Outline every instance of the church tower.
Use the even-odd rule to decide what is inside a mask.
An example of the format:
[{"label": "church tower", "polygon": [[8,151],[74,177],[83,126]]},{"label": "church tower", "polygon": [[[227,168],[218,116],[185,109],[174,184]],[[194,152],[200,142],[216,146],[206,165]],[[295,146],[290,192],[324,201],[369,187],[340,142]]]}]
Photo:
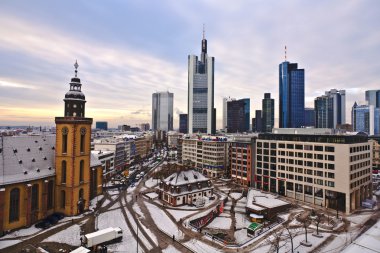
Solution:
[{"label": "church tower", "polygon": [[71,78],[70,89],[65,95],[64,102],[64,117],[55,117],[56,129],[56,157],[55,161],[56,169],[56,210],[70,216],[76,215],[88,209],[90,194],[90,167],[91,155],[90,146],[92,118],[85,118],[85,96],[80,89],[82,85],[80,80],[77,76],[79,64],[75,61],[75,77]]}]

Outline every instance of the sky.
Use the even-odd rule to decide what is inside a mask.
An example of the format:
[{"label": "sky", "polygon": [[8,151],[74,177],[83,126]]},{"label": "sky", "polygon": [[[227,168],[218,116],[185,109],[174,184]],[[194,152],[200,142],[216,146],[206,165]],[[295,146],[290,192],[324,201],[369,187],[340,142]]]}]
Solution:
[{"label": "sky", "polygon": [[166,1],[80,0],[54,1],[2,0],[0,4],[0,125],[17,125],[54,126],[54,116],[63,116],[63,99],[74,73],[75,59],[79,64],[78,75],[81,79],[83,92],[86,96],[86,117],[92,117],[96,121],[108,121],[111,128],[125,123],[134,126],[146,122],[151,123],[152,92],[169,91],[174,93],[174,128],[178,128],[178,113],[187,113],[187,60],[189,54],[200,55],[203,24],[208,42],[208,54],[215,57],[215,104],[217,111],[217,128],[222,127],[222,97],[251,98],[251,113],[261,108],[261,101],[267,91],[275,98],[276,118],[278,118],[278,65],[284,61],[284,47],[287,46],[287,59],[305,70],[305,107],[313,107],[314,98],[331,89],[346,89],[346,123],[351,123],[351,107],[355,101],[365,102],[365,90],[380,88],[380,1],[374,0],[352,1],[347,0],[295,1],[260,0],[246,1],[200,0]]}]

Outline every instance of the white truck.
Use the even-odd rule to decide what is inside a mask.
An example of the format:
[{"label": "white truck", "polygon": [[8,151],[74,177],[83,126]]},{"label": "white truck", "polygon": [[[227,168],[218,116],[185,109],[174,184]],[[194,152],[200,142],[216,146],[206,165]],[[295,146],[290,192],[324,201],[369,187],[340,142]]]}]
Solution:
[{"label": "white truck", "polygon": [[121,240],[123,235],[122,233],[122,229],[118,227],[112,228],[114,227],[111,227],[104,229],[88,234],[84,235],[82,240],[83,240],[84,245],[89,248],[100,244],[103,244],[115,241]]}]

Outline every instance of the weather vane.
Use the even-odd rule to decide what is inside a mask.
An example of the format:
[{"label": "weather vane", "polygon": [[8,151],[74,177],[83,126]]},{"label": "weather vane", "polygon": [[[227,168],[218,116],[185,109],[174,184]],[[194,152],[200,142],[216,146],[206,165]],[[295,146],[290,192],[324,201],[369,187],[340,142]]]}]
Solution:
[{"label": "weather vane", "polygon": [[79,64],[77,63],[77,59],[74,65],[75,69],[75,77],[77,77],[77,73],[78,71],[77,70],[79,66]]}]

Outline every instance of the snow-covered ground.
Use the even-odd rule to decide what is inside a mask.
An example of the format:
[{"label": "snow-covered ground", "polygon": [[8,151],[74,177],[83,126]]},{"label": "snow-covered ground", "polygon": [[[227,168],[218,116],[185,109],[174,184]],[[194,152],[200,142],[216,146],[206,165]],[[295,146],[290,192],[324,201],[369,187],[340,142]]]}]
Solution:
[{"label": "snow-covered ground", "polygon": [[146,218],[145,217],[139,206],[138,207],[137,203],[134,203],[132,207],[133,209],[138,215],[139,216],[142,218]]},{"label": "snow-covered ground", "polygon": [[165,212],[158,207],[152,204],[148,203],[146,203],[146,205],[157,227],[164,231],[168,234],[170,235],[174,235],[176,239],[181,239],[183,238],[183,234],[179,229],[175,223],[165,214]]},{"label": "snow-covered ground", "polygon": [[99,229],[102,229],[110,227],[120,227],[123,231],[123,237],[122,242],[109,245],[108,248],[110,252],[125,252],[129,253],[136,252],[137,243],[132,234],[132,233],[127,225],[123,216],[120,209],[116,209],[111,211],[100,214],[98,218],[98,225]]},{"label": "snow-covered ground", "polygon": [[42,241],[43,242],[56,242],[70,245],[75,246],[80,246],[81,242],[80,239],[80,232],[81,230],[79,225],[75,224],[49,237]]},{"label": "snow-covered ground", "polygon": [[236,200],[242,197],[242,193],[233,192],[229,194],[230,197]]},{"label": "snow-covered ground", "polygon": [[109,199],[105,199],[104,203],[103,201],[102,207],[104,207],[110,203],[110,200]]},{"label": "snow-covered ground", "polygon": [[[138,237],[139,241],[139,245],[141,243],[145,245],[149,251],[150,250],[154,247],[149,243],[149,242],[145,236],[141,233],[140,232]],[[137,225],[130,212],[126,211],[128,219],[132,226],[134,231],[137,233]]]},{"label": "snow-covered ground", "polygon": [[195,239],[191,239],[191,240],[184,243],[187,246],[194,251],[198,253],[208,253],[223,252],[223,250],[217,249],[201,241]]},{"label": "snow-covered ground", "polygon": [[245,214],[237,213],[235,213],[236,229],[238,229],[247,228],[251,223]]},{"label": "snow-covered ground", "polygon": [[183,218],[189,215],[196,213],[198,211],[185,211],[179,210],[167,209],[168,212],[174,217],[176,221],[178,221]]},{"label": "snow-covered ground", "polygon": [[0,241],[0,249],[6,248],[19,243],[22,241],[20,240],[3,240],[5,241]]},{"label": "snow-covered ground", "polygon": [[220,229],[229,230],[231,228],[231,224],[232,222],[231,218],[225,217],[215,217],[213,221],[205,227],[208,227],[206,228]]},{"label": "snow-covered ground", "polygon": [[239,229],[241,230],[237,230],[234,234],[235,239],[236,243],[240,244],[245,242],[251,239],[251,237],[248,237],[247,233],[247,229]]},{"label": "snow-covered ground", "polygon": [[167,245],[169,246],[167,248],[162,250],[163,253],[180,253],[182,252],[176,249],[176,248],[171,245]]},{"label": "snow-covered ground", "polygon": [[147,179],[149,180],[145,181],[145,186],[149,188],[151,188],[157,186],[157,181],[159,180],[155,179],[151,178],[152,179]]},{"label": "snow-covered ground", "polygon": [[[2,239],[15,238],[15,237],[28,236],[39,232],[43,230],[39,228],[37,228],[33,225],[34,226],[30,226],[32,227],[16,230],[9,234],[5,235]],[[0,244],[2,243],[1,241]]]}]

